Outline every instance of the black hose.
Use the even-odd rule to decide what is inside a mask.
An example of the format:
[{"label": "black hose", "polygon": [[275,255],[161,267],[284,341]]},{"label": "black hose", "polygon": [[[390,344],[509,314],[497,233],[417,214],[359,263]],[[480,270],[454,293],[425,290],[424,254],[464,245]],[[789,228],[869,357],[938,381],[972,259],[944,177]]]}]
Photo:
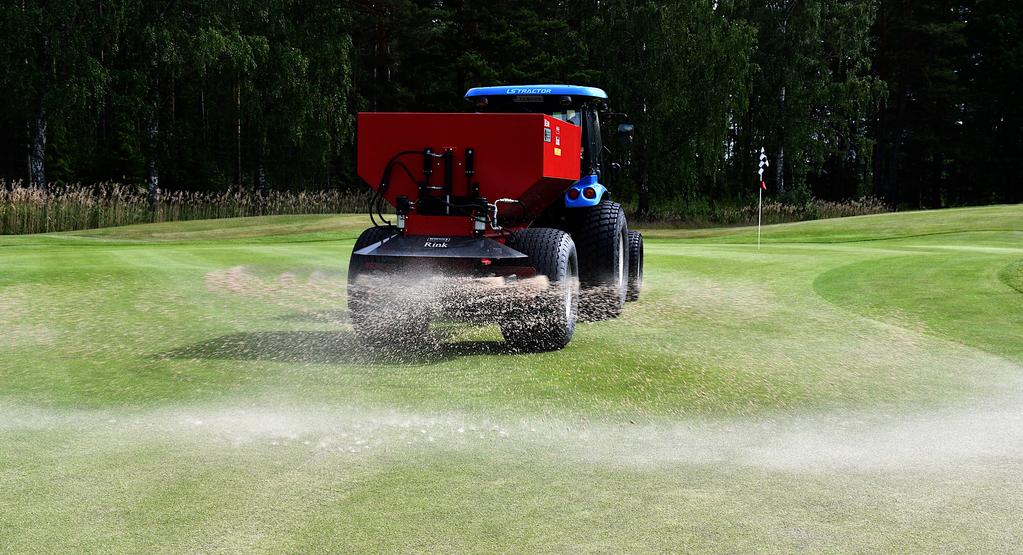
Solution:
[{"label": "black hose", "polygon": [[415,184],[417,181],[415,177],[412,172],[407,165],[399,161],[395,161],[391,164],[395,167],[399,167],[403,169],[411,181]]},{"label": "black hose", "polygon": [[382,215],[384,197],[383,196],[385,190],[389,185],[391,172],[395,165],[400,165],[414,184],[416,180],[408,166],[398,160],[401,156],[416,154],[423,156],[430,156],[434,158],[442,158],[443,154],[428,153],[424,151],[412,150],[400,151],[391,157],[385,165],[381,178],[379,187],[375,190],[369,201],[369,207],[368,211],[372,222],[375,227],[380,226],[374,217],[374,210],[381,220],[382,224],[390,226],[391,222]]},{"label": "black hose", "polygon": [[[381,184],[371,201],[370,211],[371,221],[375,222],[373,215],[374,208],[377,215],[384,224],[390,226],[391,222],[385,218],[382,212],[383,208],[384,197],[383,196],[386,190],[390,185],[391,175],[394,167],[401,167],[412,183],[416,185],[416,180],[414,175],[406,164],[397,159],[397,157],[392,157],[385,169]],[[375,199],[375,207],[372,205]]]}]

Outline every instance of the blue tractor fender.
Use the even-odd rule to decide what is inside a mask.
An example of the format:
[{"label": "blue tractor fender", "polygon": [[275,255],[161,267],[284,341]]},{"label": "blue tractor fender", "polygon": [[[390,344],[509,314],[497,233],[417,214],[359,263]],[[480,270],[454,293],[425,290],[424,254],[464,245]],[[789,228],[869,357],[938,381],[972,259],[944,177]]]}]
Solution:
[{"label": "blue tractor fender", "polygon": [[[581,178],[566,190],[564,198],[566,208],[575,208],[590,207],[598,205],[608,193],[607,188],[598,182],[598,175],[592,174]],[[592,198],[587,198],[586,190],[591,188],[594,192]]]}]

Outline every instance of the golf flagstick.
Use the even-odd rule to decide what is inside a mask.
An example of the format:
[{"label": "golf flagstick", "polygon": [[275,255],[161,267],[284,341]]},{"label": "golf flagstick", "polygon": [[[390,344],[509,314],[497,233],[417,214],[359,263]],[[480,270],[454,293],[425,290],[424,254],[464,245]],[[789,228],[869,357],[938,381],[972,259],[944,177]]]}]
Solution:
[{"label": "golf flagstick", "polygon": [[764,186],[763,180],[761,182],[761,187],[759,188],[758,211],[757,241],[757,249],[760,250],[761,236],[762,209],[762,194]]},{"label": "golf flagstick", "polygon": [[766,190],[766,184],[763,179],[764,169],[770,165],[764,149],[762,146],[760,153],[758,172],[760,179],[760,186],[758,190],[758,213],[757,236],[757,250],[760,251],[761,237],[762,211],[762,201],[763,191]]}]

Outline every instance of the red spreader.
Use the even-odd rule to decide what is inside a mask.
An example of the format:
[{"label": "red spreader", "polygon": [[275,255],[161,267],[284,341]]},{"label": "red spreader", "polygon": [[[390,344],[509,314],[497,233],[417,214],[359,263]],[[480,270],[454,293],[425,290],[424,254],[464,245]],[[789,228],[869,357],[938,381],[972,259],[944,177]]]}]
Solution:
[{"label": "red spreader", "polygon": [[377,113],[361,113],[358,117],[358,173],[383,199],[397,209],[398,225],[406,236],[501,237],[526,226],[560,197],[570,185],[580,178],[580,127],[543,114]]}]

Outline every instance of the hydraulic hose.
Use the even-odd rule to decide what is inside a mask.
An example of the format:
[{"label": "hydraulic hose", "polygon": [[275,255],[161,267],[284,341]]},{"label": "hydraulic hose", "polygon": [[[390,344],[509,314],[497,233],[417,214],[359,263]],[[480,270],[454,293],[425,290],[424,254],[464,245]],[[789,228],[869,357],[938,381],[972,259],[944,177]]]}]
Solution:
[{"label": "hydraulic hose", "polygon": [[417,154],[425,157],[442,158],[443,154],[428,153],[424,151],[412,150],[405,150],[397,153],[390,158],[385,166],[381,178],[379,186],[371,197],[369,204],[369,211],[371,221],[375,227],[381,226],[377,222],[374,216],[374,211],[380,219],[383,225],[391,225],[391,222],[384,217],[382,213],[384,199],[383,194],[389,186],[391,173],[395,165],[400,165],[413,183],[416,183],[416,179],[407,165],[399,161],[400,157],[413,154]]}]

